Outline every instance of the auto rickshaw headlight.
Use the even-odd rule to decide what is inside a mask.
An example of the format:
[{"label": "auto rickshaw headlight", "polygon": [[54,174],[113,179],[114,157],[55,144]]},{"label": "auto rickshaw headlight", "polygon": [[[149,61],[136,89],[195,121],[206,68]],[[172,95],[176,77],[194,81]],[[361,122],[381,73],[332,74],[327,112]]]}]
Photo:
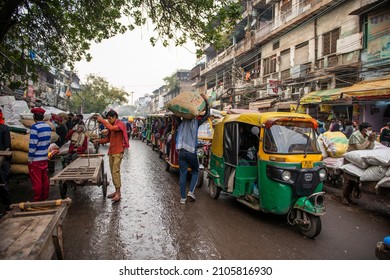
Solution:
[{"label": "auto rickshaw headlight", "polygon": [[324,181],[326,179],[327,175],[326,170],[324,169],[320,169],[319,172],[319,177],[321,181]]},{"label": "auto rickshaw headlight", "polygon": [[285,181],[289,181],[291,178],[291,172],[287,170],[284,170],[282,173],[282,179]]}]

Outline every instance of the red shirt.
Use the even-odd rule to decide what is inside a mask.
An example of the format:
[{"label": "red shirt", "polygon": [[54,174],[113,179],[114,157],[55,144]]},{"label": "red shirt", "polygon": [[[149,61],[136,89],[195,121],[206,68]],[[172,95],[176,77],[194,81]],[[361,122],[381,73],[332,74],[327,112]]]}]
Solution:
[{"label": "red shirt", "polygon": [[126,143],[128,143],[127,135],[128,134],[123,132],[123,128],[126,132],[126,129],[124,125],[121,121],[117,119],[114,124],[115,125],[111,125],[108,121],[101,122],[109,131],[109,137],[105,138],[99,140],[99,143],[103,144],[104,143],[110,143],[108,154],[119,154],[123,152],[126,147]]}]

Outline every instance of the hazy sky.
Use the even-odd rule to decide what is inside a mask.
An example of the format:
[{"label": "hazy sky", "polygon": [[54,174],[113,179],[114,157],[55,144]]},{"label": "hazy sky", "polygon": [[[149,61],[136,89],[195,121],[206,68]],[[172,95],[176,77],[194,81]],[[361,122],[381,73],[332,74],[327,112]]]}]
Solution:
[{"label": "hazy sky", "polygon": [[149,39],[151,34],[145,26],[134,30],[123,35],[119,35],[98,44],[93,44],[90,51],[93,58],[91,62],[87,62],[83,61],[76,64],[76,70],[82,82],[85,81],[85,77],[90,73],[99,75],[107,79],[112,86],[123,88],[128,92],[134,92],[134,101],[138,98],[146,93],[150,93],[164,84],[163,78],[171,75],[179,69],[186,69],[191,70],[196,64],[195,48],[193,43],[189,43],[184,47],[177,47],[171,46],[164,48],[160,42],[154,47],[150,44]]}]

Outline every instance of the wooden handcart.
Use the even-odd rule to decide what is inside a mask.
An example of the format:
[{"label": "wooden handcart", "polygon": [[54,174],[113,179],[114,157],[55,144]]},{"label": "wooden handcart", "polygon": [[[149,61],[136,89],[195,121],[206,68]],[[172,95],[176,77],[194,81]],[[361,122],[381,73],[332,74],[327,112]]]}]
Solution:
[{"label": "wooden handcart", "polygon": [[62,227],[63,221],[67,213],[67,210],[72,201],[69,198],[64,200],[57,200],[37,202],[24,202],[11,205],[11,210],[7,215],[0,219],[0,259],[17,260],[46,259],[51,259],[56,255],[57,259],[64,259],[63,241],[62,234]]},{"label": "wooden handcart", "polygon": [[103,193],[103,197],[106,197],[108,184],[107,175],[104,171],[104,166],[103,155],[99,154],[94,154],[90,155],[81,155],[68,165],[62,170],[52,177],[50,180],[59,186],[60,194],[62,198],[66,197],[68,188],[73,187],[90,185],[94,185],[101,186]]}]

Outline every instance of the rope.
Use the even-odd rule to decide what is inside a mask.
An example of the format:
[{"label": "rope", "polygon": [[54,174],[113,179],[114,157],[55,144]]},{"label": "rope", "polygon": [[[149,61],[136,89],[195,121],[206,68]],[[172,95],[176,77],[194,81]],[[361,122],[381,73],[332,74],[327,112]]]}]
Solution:
[{"label": "rope", "polygon": [[[89,131],[91,136],[92,134],[92,133],[96,132],[96,134],[99,138],[99,125],[97,120],[92,116],[88,118],[87,118],[85,122],[85,124],[86,132]],[[90,165],[90,155],[89,148],[87,148],[87,153],[88,165],[85,167],[89,167]],[[92,128],[90,128],[91,126],[92,123]]]}]

